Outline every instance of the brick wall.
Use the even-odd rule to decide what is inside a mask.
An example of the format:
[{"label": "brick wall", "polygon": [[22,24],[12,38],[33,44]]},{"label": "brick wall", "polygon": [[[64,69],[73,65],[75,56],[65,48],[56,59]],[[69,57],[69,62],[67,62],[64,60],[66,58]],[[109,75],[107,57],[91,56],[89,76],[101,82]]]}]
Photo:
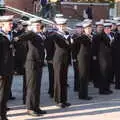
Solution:
[{"label": "brick wall", "polygon": [[[83,15],[83,10],[87,8],[89,4],[88,2],[88,4],[84,3],[83,4],[79,3],[75,4],[77,3],[73,4],[74,3],[70,4],[69,3],[71,2],[68,2],[68,4],[62,4],[61,7],[61,12],[67,17],[71,16],[71,17],[75,18],[79,18],[82,19]],[[26,7],[28,11],[29,12],[31,13],[33,8],[32,4],[32,0],[5,0],[6,5],[12,6],[19,9],[24,10]],[[93,10],[93,17],[96,21],[97,20],[101,18],[108,18],[109,10],[109,6],[104,4],[100,5],[95,5],[94,3]]]},{"label": "brick wall", "polygon": [[116,0],[116,16],[120,16],[120,0]]},{"label": "brick wall", "polygon": [[5,0],[6,5],[8,5],[19,9],[24,10],[26,7],[29,12],[32,12],[32,0]]},{"label": "brick wall", "polygon": [[[70,3],[66,2],[68,3],[63,3],[61,6],[61,11],[66,17],[70,17],[75,18],[83,19],[83,10],[84,10],[91,4],[87,3]],[[93,16],[94,20],[98,20],[102,18],[105,19],[109,17],[109,5],[107,4],[95,4],[92,6]]]}]

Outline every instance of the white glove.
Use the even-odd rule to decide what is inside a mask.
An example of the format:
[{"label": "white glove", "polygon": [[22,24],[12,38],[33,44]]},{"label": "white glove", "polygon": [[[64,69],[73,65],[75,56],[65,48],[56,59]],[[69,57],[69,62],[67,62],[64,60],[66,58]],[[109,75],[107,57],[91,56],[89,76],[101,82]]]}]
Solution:
[{"label": "white glove", "polygon": [[96,56],[93,56],[93,60],[96,60],[97,59]]}]

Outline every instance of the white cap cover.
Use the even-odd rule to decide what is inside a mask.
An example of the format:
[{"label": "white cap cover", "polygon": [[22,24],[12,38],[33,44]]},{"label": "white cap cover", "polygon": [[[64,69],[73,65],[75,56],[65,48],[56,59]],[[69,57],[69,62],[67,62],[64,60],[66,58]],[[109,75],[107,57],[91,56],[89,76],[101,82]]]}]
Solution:
[{"label": "white cap cover", "polygon": [[57,25],[58,24],[66,24],[67,23],[67,19],[65,18],[56,18],[54,19]]},{"label": "white cap cover", "polygon": [[14,16],[12,15],[8,15],[10,16],[0,16],[0,22],[3,22],[12,21]]}]

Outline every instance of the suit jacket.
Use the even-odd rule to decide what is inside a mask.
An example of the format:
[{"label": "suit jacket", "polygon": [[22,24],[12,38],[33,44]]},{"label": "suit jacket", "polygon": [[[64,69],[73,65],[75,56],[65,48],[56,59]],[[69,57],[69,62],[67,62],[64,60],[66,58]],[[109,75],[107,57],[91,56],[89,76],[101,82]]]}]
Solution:
[{"label": "suit jacket", "polygon": [[50,33],[48,33],[47,37],[44,43],[44,45],[46,49],[46,59],[47,61],[52,60],[53,60],[53,59],[55,48],[53,34],[55,33],[52,32]]},{"label": "suit jacket", "polygon": [[73,61],[76,61],[77,59],[77,55],[79,51],[80,47],[79,45],[81,44],[79,44],[80,36],[81,35],[75,34],[72,36],[73,42],[71,46],[72,57]]},{"label": "suit jacket", "polygon": [[112,44],[112,50],[113,64],[115,69],[120,69],[120,51],[119,53],[120,49],[120,33],[118,32],[116,32],[114,36],[115,36],[115,39]]},{"label": "suit jacket", "polygon": [[70,48],[68,40],[63,37],[65,36],[63,36],[58,33],[54,33],[53,36],[54,41],[55,45],[54,61],[55,62],[59,63],[64,62],[62,63],[66,62],[64,63],[68,62],[67,63],[69,62],[68,59],[69,54],[68,53],[70,49]]},{"label": "suit jacket", "polygon": [[90,75],[89,77],[90,74],[90,69],[91,55],[91,40],[88,36],[84,35],[81,35],[81,36],[78,42],[79,46],[79,51],[77,56],[78,62],[78,64],[80,72],[81,77],[86,77],[86,75],[89,81],[90,77],[89,79]]},{"label": "suit jacket", "polygon": [[20,37],[20,41],[22,41],[26,43],[27,45],[26,44],[27,49],[25,63],[25,67],[28,68],[31,66],[32,68],[36,68],[38,64],[38,66],[39,68],[39,65],[43,65],[44,61],[44,54],[45,56],[44,49],[44,45],[43,41],[41,37],[35,33],[31,31],[26,33],[25,34],[20,36],[19,39]]},{"label": "suit jacket", "polygon": [[13,60],[13,53],[11,44],[7,37],[8,36],[3,35],[5,34],[0,33],[0,74],[1,76],[5,76],[9,75],[13,73],[13,67],[14,69],[13,65],[14,67]]},{"label": "suit jacket", "polygon": [[104,33],[100,33],[102,34],[98,34],[93,37],[92,46],[92,56],[96,56],[97,59],[96,59],[98,62],[100,66],[101,70],[102,71],[106,70],[112,66],[112,42],[110,45],[110,40],[108,36]]}]

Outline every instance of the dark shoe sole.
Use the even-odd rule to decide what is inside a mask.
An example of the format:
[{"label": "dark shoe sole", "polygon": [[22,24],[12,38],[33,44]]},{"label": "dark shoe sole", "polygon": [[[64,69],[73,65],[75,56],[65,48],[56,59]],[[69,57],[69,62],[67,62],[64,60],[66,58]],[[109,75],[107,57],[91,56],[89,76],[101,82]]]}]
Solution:
[{"label": "dark shoe sole", "polygon": [[92,100],[93,98],[92,97],[88,97],[84,98],[79,97],[79,99],[86,100]]},{"label": "dark shoe sole", "polygon": [[43,115],[39,113],[34,111],[29,111],[31,112],[27,112],[28,115],[36,117],[38,116],[42,116]]}]

